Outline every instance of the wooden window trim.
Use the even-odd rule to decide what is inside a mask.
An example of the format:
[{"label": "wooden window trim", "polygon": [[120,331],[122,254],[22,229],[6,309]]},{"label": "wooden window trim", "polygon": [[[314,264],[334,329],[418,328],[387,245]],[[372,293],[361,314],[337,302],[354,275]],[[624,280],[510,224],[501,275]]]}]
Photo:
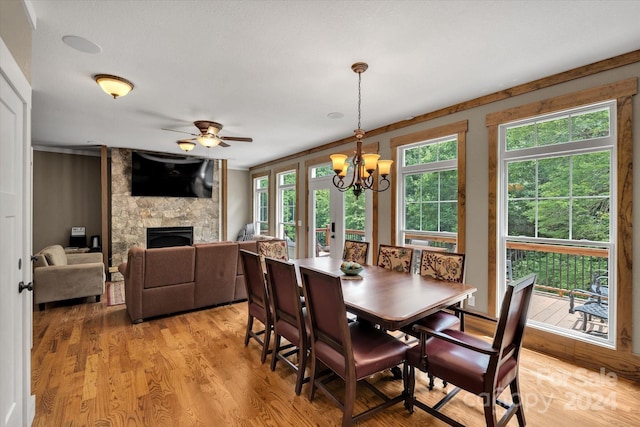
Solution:
[{"label": "wooden window trim", "polygon": [[398,209],[397,205],[398,197],[397,191],[398,167],[398,148],[402,146],[428,140],[444,137],[450,135],[457,135],[458,151],[457,157],[458,187],[458,221],[457,252],[464,253],[466,249],[466,133],[468,130],[468,120],[463,120],[457,122],[404,135],[391,139],[392,160],[396,166],[392,168],[391,175],[392,186],[391,223],[391,228],[392,244],[397,246]]},{"label": "wooden window trim", "polygon": [[498,233],[497,227],[498,185],[497,173],[499,138],[498,125],[535,116],[613,99],[617,100],[617,197],[618,212],[617,216],[616,255],[618,296],[616,303],[617,314],[616,337],[616,349],[611,349],[534,328],[528,328],[525,345],[584,366],[595,368],[605,367],[625,377],[640,381],[640,373],[636,368],[640,363],[640,355],[632,354],[632,200],[633,196],[632,181],[633,136],[632,131],[633,111],[632,98],[637,92],[637,78],[631,78],[609,84],[516,107],[487,115],[486,120],[489,136],[489,142],[488,247],[488,313],[495,314],[497,307],[496,269]]}]

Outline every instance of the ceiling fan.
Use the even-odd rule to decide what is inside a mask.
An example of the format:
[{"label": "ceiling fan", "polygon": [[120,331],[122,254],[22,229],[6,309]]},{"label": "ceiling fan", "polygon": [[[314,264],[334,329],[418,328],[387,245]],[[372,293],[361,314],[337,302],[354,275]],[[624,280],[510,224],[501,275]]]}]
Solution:
[{"label": "ceiling fan", "polygon": [[216,122],[204,120],[200,120],[194,122],[200,133],[198,134],[170,129],[162,128],[162,130],[188,134],[194,136],[195,138],[180,139],[177,143],[183,151],[191,151],[195,146],[194,140],[206,147],[209,148],[216,146],[226,147],[231,146],[223,141],[253,142],[253,138],[241,137],[222,136],[218,135],[223,126],[222,124]]}]

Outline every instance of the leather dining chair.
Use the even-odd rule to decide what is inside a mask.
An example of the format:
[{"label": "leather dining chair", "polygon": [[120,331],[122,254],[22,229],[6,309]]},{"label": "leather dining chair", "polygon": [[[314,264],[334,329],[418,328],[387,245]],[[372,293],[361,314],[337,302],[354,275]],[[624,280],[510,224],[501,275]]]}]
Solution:
[{"label": "leather dining chair", "polygon": [[[512,416],[516,415],[519,426],[525,426],[525,418],[519,388],[518,372],[521,347],[536,275],[531,274],[519,280],[508,283],[497,324],[493,341],[488,342],[466,332],[452,329],[437,332],[418,325],[413,328],[421,334],[419,344],[407,352],[407,358],[410,368],[408,384],[409,390],[406,407],[412,412],[414,405],[450,425],[457,426],[461,424],[438,410],[453,398],[461,389],[482,397],[486,427],[505,426]],[[415,398],[415,368],[442,379],[457,387],[433,406],[429,406]],[[498,399],[506,388],[510,389],[512,403],[508,404]],[[459,309],[467,314],[496,322],[496,320],[482,314]],[[497,421],[496,404],[506,409],[506,413]]]},{"label": "leather dining chair", "polygon": [[257,240],[257,248],[258,254],[264,257],[269,257],[287,261],[289,260],[288,251],[288,246],[286,240],[278,239],[272,239],[268,240]]},{"label": "leather dining chair", "polygon": [[[274,346],[272,352],[271,370],[275,371],[277,361],[280,360],[296,372],[296,382],[295,389],[296,395],[300,395],[310,349],[308,328],[301,302],[299,288],[296,275],[295,266],[291,263],[267,257],[265,261],[267,273],[267,281],[269,294],[273,308]],[[297,353],[297,366],[288,358]],[[282,338],[286,339],[290,344],[282,346]]]},{"label": "leather dining chair", "polygon": [[347,261],[356,262],[360,264],[366,264],[368,255],[369,246],[369,242],[348,240],[345,240],[343,253],[342,260]]},{"label": "leather dining chair", "polygon": [[[245,283],[247,296],[248,316],[244,345],[247,346],[250,338],[254,338],[262,347],[261,363],[264,363],[269,352],[269,346],[271,334],[273,327],[271,308],[261,261],[260,255],[243,249],[239,250],[243,265],[245,276]],[[253,327],[254,319],[258,319],[264,325],[264,329],[253,331]]]},{"label": "leather dining chair", "polygon": [[[406,400],[407,368],[405,362],[405,355],[409,346],[366,322],[357,322],[348,323],[345,315],[346,309],[343,297],[340,276],[336,276],[305,267],[300,268],[311,328],[311,366],[309,399],[313,400],[317,387],[343,410],[342,427],[347,426],[392,405]],[[404,366],[404,389],[400,395],[393,397],[386,396],[366,379],[372,375],[401,364]],[[362,384],[375,391],[376,395],[382,398],[384,402],[353,416],[356,396],[356,383]],[[337,378],[344,380],[344,397],[341,401],[326,384]],[[330,373],[320,375],[319,370],[320,363],[328,369]]]},{"label": "leather dining chair", "polygon": [[411,268],[413,256],[413,249],[399,246],[385,245],[381,244],[379,247],[377,262],[377,266],[400,272],[411,273]]}]

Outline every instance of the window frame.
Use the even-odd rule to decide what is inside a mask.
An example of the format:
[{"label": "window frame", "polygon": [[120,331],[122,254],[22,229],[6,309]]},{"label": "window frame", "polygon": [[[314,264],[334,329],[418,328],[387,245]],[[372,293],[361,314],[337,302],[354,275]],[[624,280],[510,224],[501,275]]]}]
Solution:
[{"label": "window frame", "polygon": [[[270,216],[270,188],[272,184],[271,173],[267,173],[263,173],[252,175],[251,184],[252,182],[253,204],[253,218],[252,218],[255,230],[254,231],[255,235],[262,235],[260,224],[265,222],[261,220],[260,211],[260,197],[262,194],[266,194],[267,200],[267,216],[266,221],[267,226],[266,231],[266,235],[271,235],[271,226],[272,222]],[[257,183],[261,180],[267,178],[267,184],[266,188],[258,188]]]},{"label": "window frame", "polygon": [[[283,219],[284,210],[283,207],[284,196],[283,198],[284,191],[288,191],[293,190],[295,193],[294,202],[295,200],[293,222],[286,224],[293,225],[295,232],[294,240],[295,244],[295,253],[292,257],[290,253],[290,258],[295,258],[297,257],[299,242],[298,211],[298,193],[299,177],[297,165],[292,167],[284,167],[275,171],[276,181],[276,226],[276,237],[280,238],[284,238],[284,235],[281,235],[280,231],[285,223]],[[283,176],[291,173],[295,174],[295,183],[291,184],[282,184],[281,181]]]}]

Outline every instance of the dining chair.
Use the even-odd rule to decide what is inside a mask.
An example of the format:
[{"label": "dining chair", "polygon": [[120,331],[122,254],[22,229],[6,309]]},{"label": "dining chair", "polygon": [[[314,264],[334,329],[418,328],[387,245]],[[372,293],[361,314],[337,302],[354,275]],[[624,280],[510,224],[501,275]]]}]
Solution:
[{"label": "dining chair", "polygon": [[400,272],[411,273],[411,268],[413,256],[413,249],[399,246],[385,245],[381,244],[379,247],[377,262],[377,266]]},{"label": "dining chair", "polygon": [[[438,410],[449,401],[461,390],[465,390],[482,398],[486,427],[505,426],[512,416],[516,415],[520,427],[526,424],[519,386],[518,373],[520,352],[536,275],[531,274],[519,280],[507,284],[499,318],[495,319],[479,313],[461,309],[464,313],[497,323],[493,341],[489,342],[463,331],[450,329],[439,332],[417,325],[413,328],[420,333],[420,344],[407,351],[407,360],[410,366],[408,384],[409,391],[406,405],[411,413],[416,406],[452,426],[460,426],[460,423]],[[415,398],[415,368],[440,378],[457,386],[433,406],[429,406]],[[512,404],[506,403],[498,398],[506,388],[510,389]],[[496,404],[506,409],[506,413],[497,421]]]},{"label": "dining chair", "polygon": [[368,255],[369,246],[369,242],[348,240],[345,241],[342,259],[344,261],[349,261],[356,262],[360,264],[366,264]]},{"label": "dining chair", "polygon": [[[261,262],[260,255],[243,249],[239,250],[243,265],[247,297],[248,317],[244,345],[247,346],[250,338],[254,338],[262,347],[261,363],[264,363],[269,352],[269,346],[273,323],[270,303],[265,281],[265,277]],[[264,329],[253,331],[253,327],[254,319],[258,319],[264,325]]]},{"label": "dining chair", "polygon": [[[296,382],[295,389],[296,395],[300,395],[303,383],[310,348],[309,339],[309,332],[300,298],[300,291],[296,275],[295,266],[291,263],[267,257],[265,261],[266,266],[268,290],[273,309],[274,345],[272,352],[271,370],[275,371],[277,361],[280,360],[296,372]],[[297,366],[288,358],[297,353]],[[282,338],[288,341],[287,345],[282,346]]]},{"label": "dining chair", "polygon": [[[408,372],[405,357],[408,346],[367,322],[348,322],[345,315],[346,309],[343,297],[340,277],[309,268],[300,267],[300,269],[311,328],[311,364],[309,400],[313,400],[316,389],[320,389],[331,400],[343,410],[342,426],[348,426],[383,409],[406,400],[406,392]],[[401,364],[404,369],[403,391],[398,396],[389,397],[366,380],[373,375]],[[354,416],[357,383],[363,384],[375,392],[383,402]],[[340,377],[344,382],[344,396],[341,401],[326,384]],[[319,369],[321,364],[329,370],[328,374],[320,374]]]},{"label": "dining chair", "polygon": [[269,257],[287,261],[289,260],[288,251],[288,246],[286,240],[280,239],[272,239],[268,240],[257,240],[257,246],[258,254],[263,257]]}]

